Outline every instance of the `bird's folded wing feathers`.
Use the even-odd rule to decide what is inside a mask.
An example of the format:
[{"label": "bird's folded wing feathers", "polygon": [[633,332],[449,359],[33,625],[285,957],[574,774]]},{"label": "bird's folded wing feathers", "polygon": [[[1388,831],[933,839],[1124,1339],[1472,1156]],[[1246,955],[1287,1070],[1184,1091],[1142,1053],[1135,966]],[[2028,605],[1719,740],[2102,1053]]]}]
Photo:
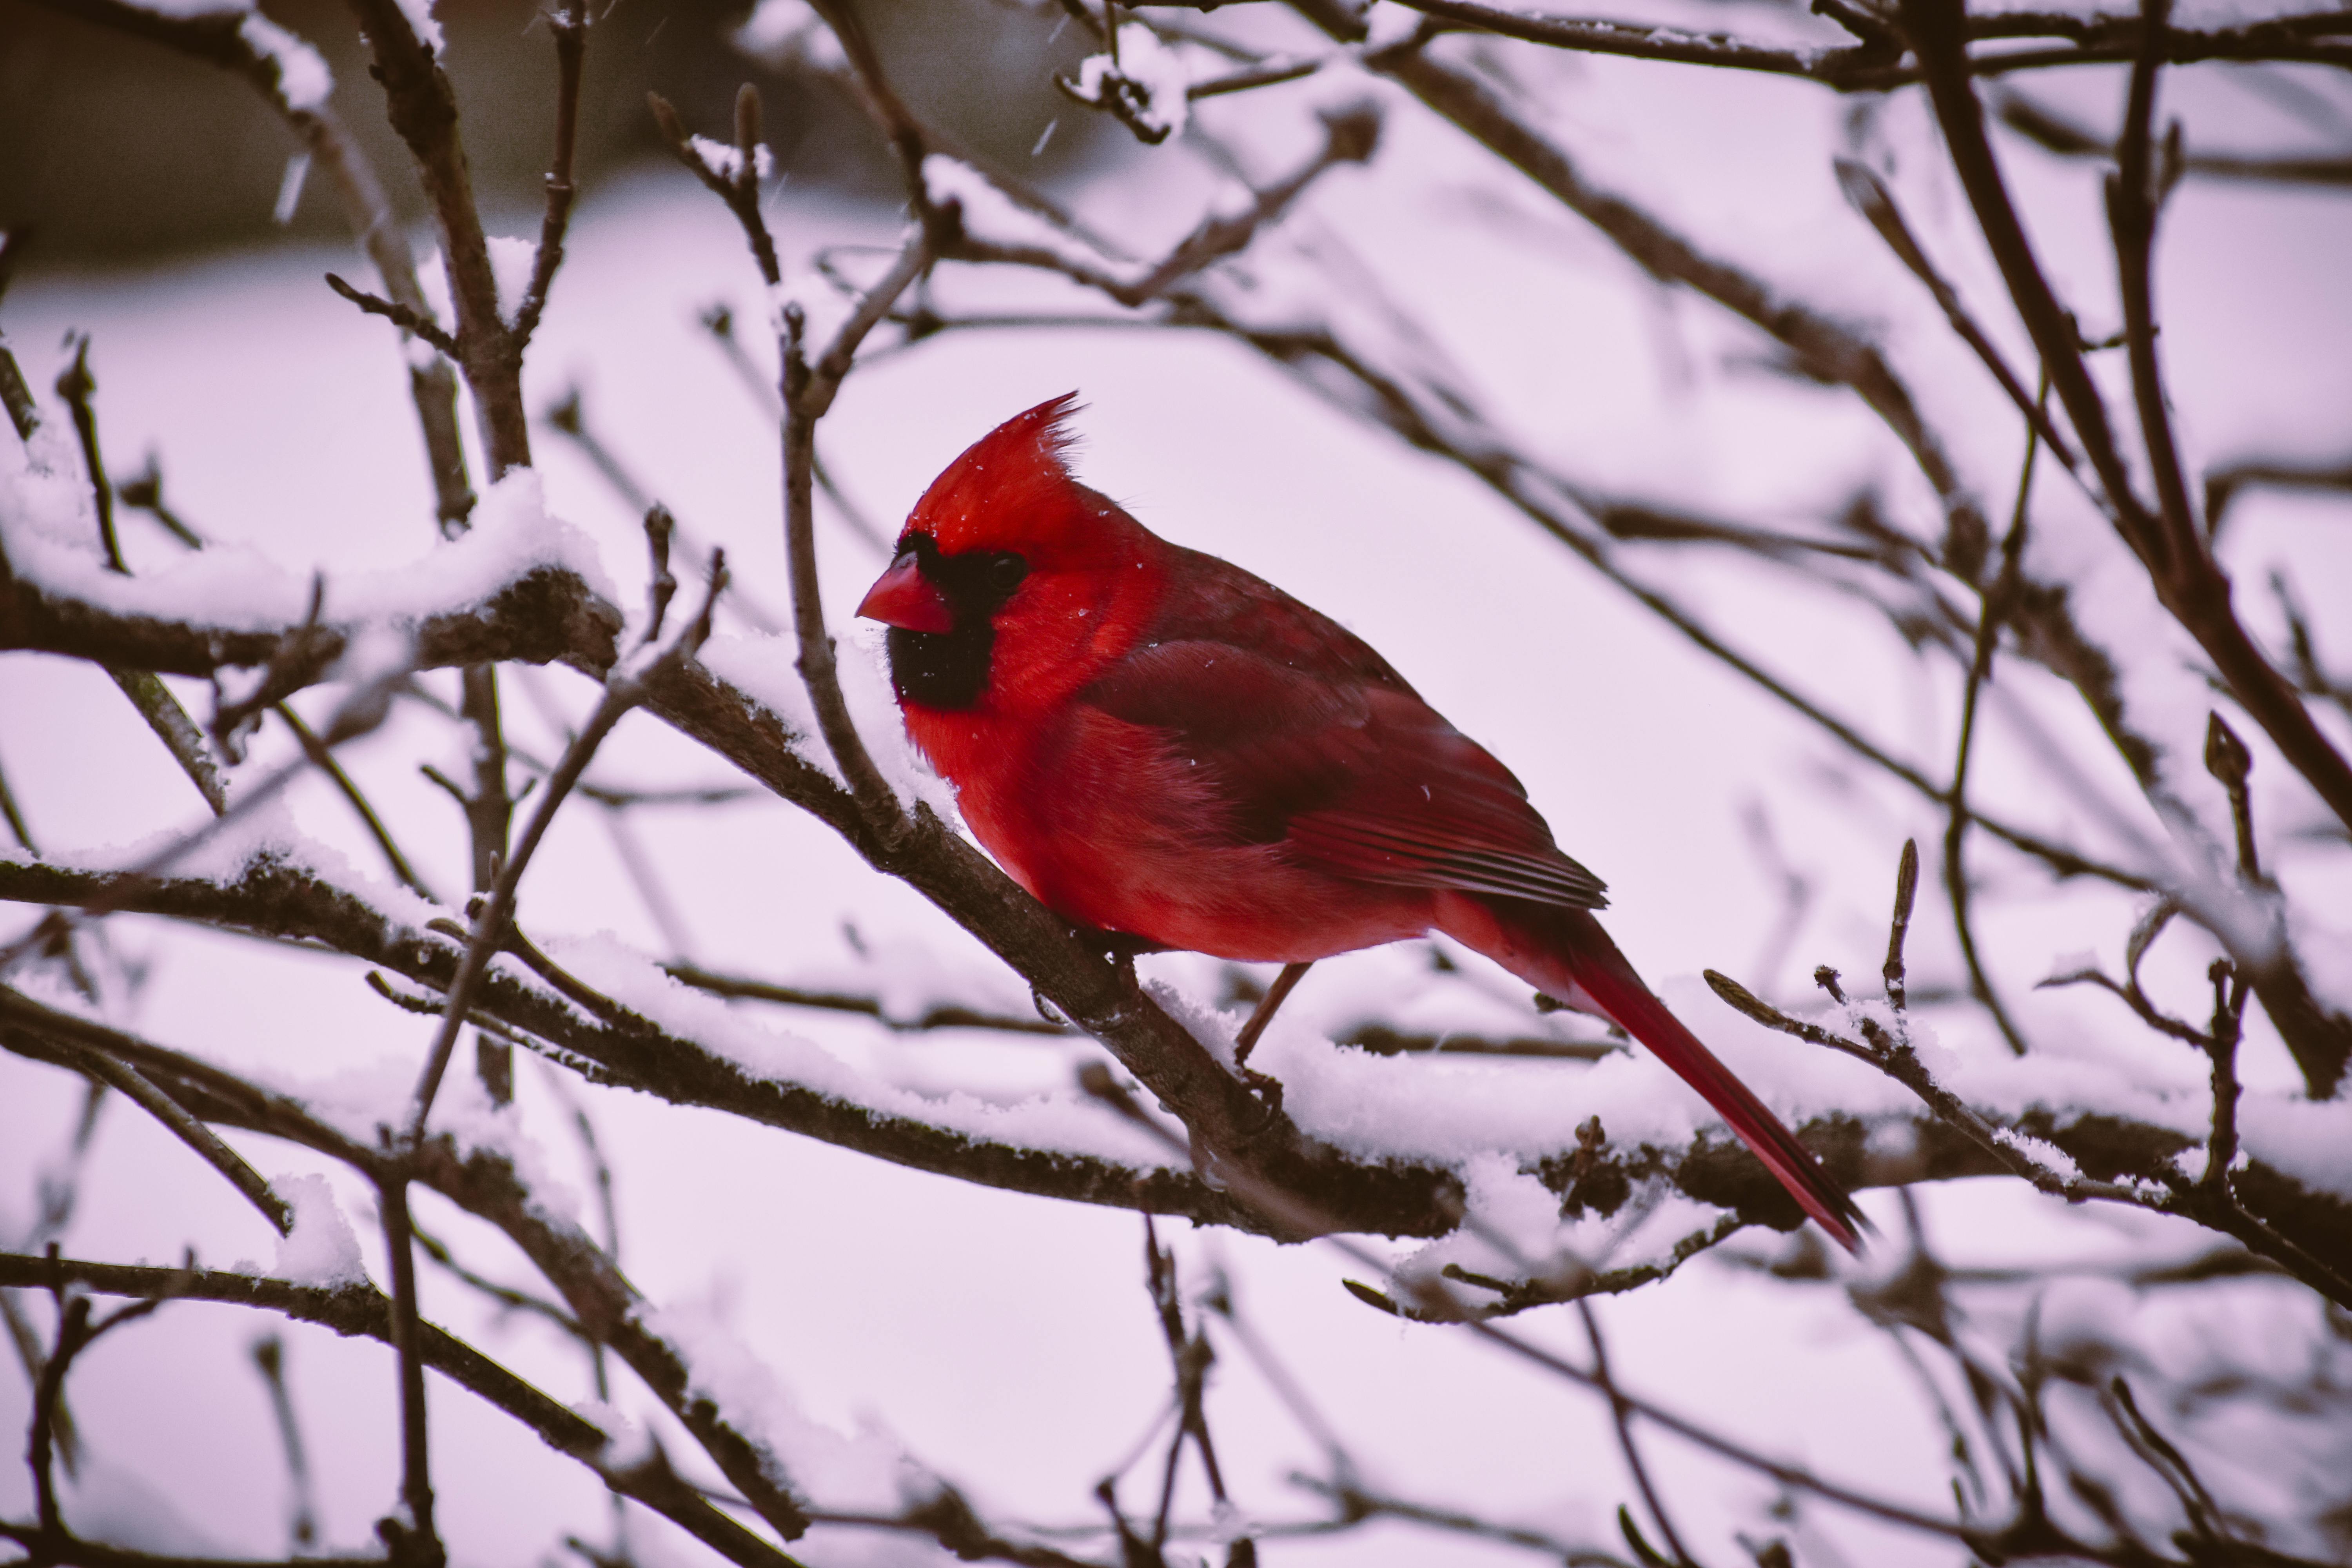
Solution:
[{"label": "bird's folded wing feathers", "polygon": [[1603,883],[1561,851],[1508,769],[1454,729],[1402,683],[1309,672],[1237,641],[1193,637],[1140,644],[1081,694],[1080,701],[1124,721],[1154,729],[1227,803],[1229,832],[1235,842],[1277,843],[1302,863],[1370,883],[1460,890],[1582,909],[1605,908]]}]

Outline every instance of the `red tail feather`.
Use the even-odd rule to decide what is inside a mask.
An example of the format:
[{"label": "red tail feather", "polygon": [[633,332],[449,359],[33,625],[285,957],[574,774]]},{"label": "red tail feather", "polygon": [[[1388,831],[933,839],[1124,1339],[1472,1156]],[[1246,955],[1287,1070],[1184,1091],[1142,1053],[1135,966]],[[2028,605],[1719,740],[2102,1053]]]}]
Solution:
[{"label": "red tail feather", "polygon": [[1813,1157],[1778,1118],[1651,993],[1598,922],[1586,911],[1520,901],[1456,896],[1442,900],[1440,928],[1541,990],[1594,1011],[1620,1025],[1701,1094],[1814,1220],[1849,1252],[1860,1253],[1859,1228],[1866,1224],[1849,1196],[1831,1182]]}]

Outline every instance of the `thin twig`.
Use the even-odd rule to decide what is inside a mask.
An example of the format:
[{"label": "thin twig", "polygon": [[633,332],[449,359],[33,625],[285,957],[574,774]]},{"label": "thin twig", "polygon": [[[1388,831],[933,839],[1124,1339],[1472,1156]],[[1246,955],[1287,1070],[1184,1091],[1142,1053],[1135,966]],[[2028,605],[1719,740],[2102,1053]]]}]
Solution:
[{"label": "thin twig", "polygon": [[1236,93],[1299,79],[1319,71],[1329,61],[1319,57],[1270,61],[1222,76],[1188,83],[1186,89],[1188,99],[1196,101],[1211,97]]},{"label": "thin twig", "polygon": [[1916,840],[1906,838],[1899,858],[1897,879],[1886,954],[1882,970],[1889,1006],[1898,1018],[1897,1031],[1907,1034],[1907,1024],[1902,1019],[1907,1008],[1904,949],[1914,909],[1918,874],[1918,857]]},{"label": "thin twig", "polygon": [[[639,516],[663,503],[631,472],[588,419],[583,391],[575,384],[544,411],[543,418],[578,447],[614,495]],[[726,602],[730,613],[760,632],[773,634],[782,624],[740,584],[731,587]],[[675,545],[698,570],[706,569],[712,551],[663,507],[670,519]]]},{"label": "thin twig", "polygon": [[[2000,561],[1991,583],[1980,597],[1976,640],[1965,684],[1951,784],[1948,792],[1948,814],[1943,847],[1944,876],[1957,936],[1973,994],[1992,1017],[2014,1056],[2023,1057],[2028,1049],[2024,1037],[1992,986],[1977,943],[1971,908],[1972,893],[1966,865],[1965,838],[1973,818],[1967,792],[1980,699],[1992,673],[2000,630],[2021,585],[2023,548],[2027,538],[2029,505],[2042,422],[2029,421],[2016,497],[2000,547]],[[2049,388],[2045,373],[2039,388],[2035,407],[2046,410]]]},{"label": "thin twig", "polygon": [[[63,1401],[65,1381],[75,1360],[108,1331],[153,1314],[169,1297],[162,1292],[94,1320],[92,1303],[87,1295],[68,1292],[54,1275],[46,1281],[58,1303],[58,1324],[55,1343],[45,1358],[35,1385],[27,1456],[35,1488],[38,1534],[28,1540],[16,1536],[32,1549],[31,1562],[64,1561],[73,1540],[63,1521],[57,1494],[54,1471],[55,1433]],[[48,1262],[55,1262],[54,1243]]]},{"label": "thin twig", "polygon": [[118,1089],[152,1116],[226,1178],[282,1235],[292,1234],[294,1211],[247,1163],[217,1136],[137,1070],[104,1049],[102,1031],[76,1026],[81,1021],[46,1006],[7,986],[0,985],[0,1024],[34,1032],[63,1047],[68,1062],[87,1076]]},{"label": "thin twig", "polygon": [[[107,664],[107,671],[195,785],[217,817],[229,809],[226,786],[193,721],[162,681],[152,672]],[[90,341],[87,334],[76,335],[73,363],[57,378],[56,390],[68,404],[92,494],[105,559],[111,571],[127,575],[130,571],[121,552],[114,515],[115,493],[101,452],[94,401],[96,384],[87,363]]]},{"label": "thin twig", "polygon": [[1230,1281],[1220,1274],[1202,1305],[1223,1319],[1235,1340],[1290,1415],[1323,1451],[1336,1480],[1351,1483],[1359,1469],[1338,1433],[1234,1302]]},{"label": "thin twig", "polygon": [[1693,1563],[1664,1506],[1633,1436],[1631,1422],[1632,1410],[1614,1382],[1596,1312],[1589,1299],[1580,1297],[1576,1302],[1592,1355],[1592,1374],[1598,1387],[1608,1403],[1621,1450],[1648,1510],[1676,1565]]},{"label": "thin twig", "polygon": [[877,998],[866,994],[810,989],[721,973],[682,961],[664,963],[663,970],[684,984],[717,995],[766,1001],[782,1005],[856,1014],[872,1017],[896,1033],[965,1027],[1066,1038],[1071,1033],[1069,1027],[1032,1016],[1005,1015],[954,1003],[936,1004],[909,1018],[891,1016]]},{"label": "thin twig", "polygon": [[272,709],[294,733],[306,756],[332,782],[359,817],[397,880],[429,901],[441,901],[417,874],[367,798],[331,752],[287,701],[279,701]]},{"label": "thin twig", "polygon": [[803,357],[797,311],[788,309],[780,339],[780,388],[785,411],[782,436],[785,535],[800,668],[829,750],[869,821],[887,837],[898,833],[904,808],[864,747],[841,691],[821,599],[814,540],[813,489],[815,429],[851,368],[857,347],[930,260],[928,233],[919,230],[902,251],[892,270],[866,297],[813,367]]},{"label": "thin twig", "polygon": [[1870,222],[1906,267],[1927,286],[1956,331],[1977,355],[2029,423],[2029,428],[2072,470],[2076,467],[2077,458],[2046,415],[2046,397],[2030,400],[2021,381],[1969,311],[1954,288],[1937,270],[1907,225],[1890,191],[1875,172],[1856,160],[1841,157],[1834,162],[1837,175],[1845,198]]},{"label": "thin twig", "polygon": [[91,341],[87,333],[73,334],[74,358],[55,382],[55,392],[68,403],[84,461],[86,477],[92,492],[94,510],[104,557],[110,571],[128,574],[118,540],[113,510],[114,496],[101,456],[93,403],[96,384],[87,363]]},{"label": "thin twig", "polygon": [[404,1136],[411,1148],[421,1141],[427,1118],[476,988],[492,955],[504,944],[520,882],[552,820],[604,739],[625,715],[646,699],[648,685],[668,666],[692,658],[709,635],[711,616],[727,576],[723,555],[714,565],[704,604],[694,621],[667,649],[640,666],[615,667],[598,705],[553,771],[512,854],[507,858],[472,926],[473,934],[448,994],[448,1009],[416,1087]]},{"label": "thin twig", "polygon": [[[473,732],[471,788],[457,795],[467,825],[472,889],[478,895],[496,887],[509,851],[515,803],[508,778],[507,752],[496,664],[467,666],[460,673],[461,717]],[[508,1103],[513,1095],[512,1052],[504,1045],[478,1036],[476,1042],[477,1072],[494,1104]]]},{"label": "thin twig", "polygon": [[[2352,184],[2352,155],[2236,155],[2185,151],[2179,163],[2180,174],[2215,179],[2294,185],[2339,186]],[[2106,140],[2016,91],[1995,93],[1992,106],[2003,123],[2058,155],[2113,163],[2117,150]],[[2212,510],[2209,491],[2209,527]]]},{"label": "thin twig", "polygon": [[545,209],[531,272],[523,297],[511,310],[511,333],[518,347],[528,343],[536,331],[563,252],[563,243],[576,189],[572,179],[585,38],[591,22],[585,0],[564,0],[559,8],[544,14],[556,47],[559,77],[556,102],[555,149],[545,182]]},{"label": "thin twig", "polygon": [[292,1496],[289,1529],[289,1544],[294,1552],[301,1553],[315,1546],[318,1533],[314,1489],[306,1449],[284,1369],[284,1341],[273,1331],[257,1337],[249,1348],[250,1356],[267,1386],[282,1443]]},{"label": "thin twig", "polygon": [[53,1459],[55,1418],[73,1354],[87,1342],[91,1304],[86,1297],[60,1298],[60,1311],[56,1342],[44,1359],[35,1384],[27,1461],[35,1486],[37,1516],[43,1536],[55,1537],[64,1532],[56,1490]]},{"label": "thin twig", "polygon": [[5,769],[0,769],[0,820],[4,820],[16,842],[26,854],[37,858],[40,853],[6,779]]},{"label": "thin twig", "polygon": [[409,1211],[406,1176],[388,1172],[378,1180],[378,1199],[392,1280],[389,1339],[396,1357],[402,1462],[401,1497],[405,1517],[380,1520],[378,1529],[395,1564],[437,1565],[446,1556],[436,1528],[430,1469],[428,1411],[426,1407],[415,1256],[414,1226]]},{"label": "thin twig", "polygon": [[2204,761],[2209,773],[2222,785],[2231,807],[2235,834],[2239,872],[2250,887],[2265,885],[2254,834],[2248,781],[2252,764],[2252,752],[2216,710],[2210,713]]},{"label": "thin twig", "polygon": [[163,495],[163,477],[155,455],[151,451],[142,470],[116,483],[116,497],[123,505],[150,514],[178,542],[191,550],[203,550],[205,542],[202,536],[165,503]]},{"label": "thin twig", "polygon": [[[817,575],[812,488],[815,426],[829,409],[862,342],[931,259],[928,230],[919,226],[907,243],[889,274],[871,289],[813,364],[803,342],[804,318],[796,304],[784,307],[778,322],[779,401],[782,413],[783,520],[799,668],[825,743],[869,826],[888,840],[904,837],[905,811],[864,745],[841,692]],[[736,145],[730,167],[718,167],[689,141],[674,110],[657,96],[651,100],[656,120],[673,152],[734,214],[771,293],[782,284],[781,264],[758,197],[761,112],[758,93],[746,83],[736,102]],[[840,35],[844,23],[828,9],[824,14]],[[918,180],[914,200],[923,200]]]},{"label": "thin twig", "polygon": [[2197,528],[2156,354],[2156,314],[2153,300],[2153,250],[2163,197],[2151,135],[2158,75],[2162,60],[2161,41],[2170,11],[2170,0],[2141,0],[2144,42],[2133,64],[2116,165],[2105,182],[2105,196],[2116,258],[2127,354],[2146,456],[2152,474],[2165,531],[2175,542],[2196,536]]},{"label": "thin twig", "polygon": [[502,1310],[526,1313],[558,1329],[568,1337],[588,1342],[589,1338],[580,1324],[563,1307],[521,1289],[502,1285],[464,1265],[446,1244],[421,1227],[412,1226],[415,1243],[431,1260],[452,1278],[488,1299]]},{"label": "thin twig", "polygon": [[2216,960],[2209,971],[2213,992],[2213,1011],[2207,1046],[2211,1063],[2212,1105],[2203,1183],[2233,1205],[2236,1201],[2229,1173],[2239,1152],[2238,1115],[2240,1087],[2236,1071],[2236,1055],[2242,1034],[2242,1015],[2249,987],[2226,960]]},{"label": "thin twig", "polygon": [[160,678],[152,672],[109,665],[106,670],[217,816],[225,816],[231,806],[226,783],[200,730]]},{"label": "thin twig", "polygon": [[331,271],[323,276],[331,290],[360,308],[363,312],[386,319],[454,360],[460,353],[456,339],[421,307],[386,300],[356,288]]}]

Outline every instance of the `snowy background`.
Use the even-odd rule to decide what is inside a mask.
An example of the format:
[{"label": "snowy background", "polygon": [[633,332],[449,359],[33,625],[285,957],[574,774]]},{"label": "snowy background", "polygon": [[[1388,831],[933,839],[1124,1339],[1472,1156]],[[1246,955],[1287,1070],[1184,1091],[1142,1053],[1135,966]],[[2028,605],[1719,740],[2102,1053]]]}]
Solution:
[{"label": "snowy background", "polygon": [[[2015,1063],[1967,988],[1933,868],[1944,821],[1612,584],[1458,467],[1417,452],[1227,336],[1120,327],[884,331],[823,426],[820,454],[867,524],[887,535],[942,465],[1013,412],[1075,387],[1080,476],[1177,542],[1230,558],[1325,610],[1525,781],[1565,847],[1610,882],[1608,925],[1675,1008],[1790,1116],[1908,1106],[1868,1068],[1747,1025],[1696,979],[1714,967],[1791,1008],[1811,1007],[1807,975],[1829,963],[1874,996],[1896,856],[1916,836],[1931,861],[1911,949],[1922,1027],[1945,1080],[1991,1112],[2107,1110],[2203,1136],[2207,1064],[2137,1025],[2114,996],[2033,983],[2095,961],[2114,974],[2144,900],[2091,881],[2062,882],[1979,833],[1979,939],[2032,1047]],[[617,1258],[701,1375],[776,1442],[805,1493],[838,1511],[892,1512],[908,1461],[948,1478],[991,1520],[1068,1528],[1061,1549],[1112,1554],[1090,1490],[1130,1459],[1170,1398],[1132,1213],[1013,1195],[520,1063],[514,1110],[494,1111],[460,1052],[436,1126],[517,1152],[601,1237],[594,1181],[572,1126],[576,1106],[614,1173]],[[1373,97],[1390,112],[1376,159],[1328,174],[1244,259],[1203,285],[1257,322],[1313,314],[1396,363],[1474,389],[1519,451],[1603,492],[1814,537],[1859,494],[1921,540],[1940,532],[1936,498],[1856,398],[1776,369],[1773,345],[1689,292],[1653,279],[1393,88],[1343,64],[1273,88],[1202,101],[1158,148],[1113,127],[1055,175],[1056,197],[1138,255],[1157,256],[1234,191],[1270,183],[1316,145],[1318,109]],[[138,589],[233,617],[252,596],[328,579],[336,603],[447,586],[396,334],[320,284],[350,247],[302,239],[125,262],[36,252],[0,310],[47,439],[75,463],[58,399],[68,331],[89,333],[104,447],[119,480],[152,454],[170,505],[213,543],[201,563],[136,513],[117,521]],[[1071,1087],[1090,1044],[975,1029],[896,1033],[866,1019],[667,992],[648,959],[877,997],[887,1016],[952,1003],[1020,1015],[1028,986],[908,888],[870,870],[829,828],[763,795],[608,811],[584,799],[557,821],[522,887],[520,919],[567,967],[749,1068],[1019,1141],[1151,1163],[1165,1156]],[[1284,1535],[1329,1511],[1292,1473],[1331,1474],[1279,1381],[1301,1388],[1373,1490],[1621,1553],[1615,1510],[1643,1518],[1602,1403],[1462,1332],[1367,1309],[1343,1279],[1383,1288],[1360,1260],[1161,1221],[1189,1301],[1221,1277],[1277,1379],[1224,1336],[1208,1402],[1238,1520],[1285,1565],[1528,1560],[1525,1548],[1391,1521]],[[1600,184],[1885,344],[1999,535],[2021,425],[1913,280],[1840,196],[1831,156],[1852,151],[1887,173],[1906,214],[2017,365],[2032,364],[1916,92],[1843,98],[1811,83],[1455,39],[1443,47],[1513,76]],[[2168,1393],[2162,1403],[2226,1507],[2268,1522],[2283,1550],[2344,1562],[2352,1416],[2345,1316],[2277,1278],[2134,1289],[2118,1276],[2193,1258],[2221,1238],[2112,1205],[2070,1208],[2003,1177],[1920,1187],[1916,1213],[1954,1268],[2046,1271],[1961,1286],[1965,1342],[2005,1364],[2031,1312],[2046,1350],[2074,1342]],[[618,164],[586,191],[525,377],[535,416],[575,390],[593,430],[698,541],[726,546],[740,593],[705,662],[744,689],[793,701],[773,421],[697,320],[728,304],[758,359],[766,309],[732,219],[674,165]],[[1705,1109],[1648,1058],[1376,1058],[1328,1043],[1371,1021],[1401,1031],[1599,1041],[1480,960],[1414,943],[1321,964],[1289,1004],[1255,1060],[1308,1131],[1365,1155],[1456,1166],[1477,1213],[1535,1252],[1643,1257],[1711,1220],[1703,1205],[1666,1195],[1641,1222],[1563,1231],[1522,1161],[1574,1148],[1571,1128],[1601,1113],[1612,1139],[1686,1143]],[[1668,1279],[1597,1304],[1627,1388],[1816,1473],[1932,1513],[1948,1509],[1948,1438],[1895,1336],[1857,1310],[1846,1289],[1884,1286],[1910,1234],[1895,1193],[1860,1195],[1887,1240],[1827,1283],[1775,1279],[1759,1268],[1796,1245],[1750,1229]],[[2165,367],[2191,463],[2342,458],[2352,408],[2352,223],[2345,189],[2189,179],[2165,215],[2158,280]],[[108,1339],[69,1386],[85,1450],[67,1514],[89,1537],[180,1556],[284,1552],[287,1481],[264,1384],[244,1352],[263,1319],[224,1306],[176,1305]],[[366,990],[363,964],[128,914],[89,938],[113,1024],[296,1090],[340,1126],[397,1116],[434,1024]],[[302,1210],[284,1244],[180,1142],[118,1100],[75,1173],[68,1256],[386,1279],[373,1194],[332,1163],[256,1136],[229,1136]],[[1629,546],[1624,569],[1932,777],[1948,773],[1964,668],[1907,645],[1864,595],[1736,552]],[[67,864],[131,864],[204,805],[102,670],[49,655],[0,656],[0,765],[41,854]],[[446,1384],[432,1388],[441,1532],[460,1564],[558,1560],[568,1534],[647,1563],[699,1560],[704,1549],[637,1509],[623,1539],[587,1472]],[[1986,812],[2161,878],[2186,863],[2075,696],[2044,671],[2009,660],[1988,704],[1973,793]],[[2217,700],[2122,549],[2046,461],[2030,557],[2125,668],[2140,728],[2174,757],[2178,791],[2219,836],[2228,813],[2197,760]],[[289,1377],[313,1465],[322,1545],[371,1551],[399,1460],[392,1358],[380,1345],[286,1326]],[[1801,1563],[1946,1563],[1948,1542],[1819,1504],[1773,1512],[1780,1489],[1656,1435],[1643,1438],[1685,1545],[1729,1563],[1776,1536]],[[2267,647],[2284,646],[2284,573],[2321,635],[2320,655],[2351,661],[2352,515],[2341,495],[2252,490],[2232,510],[2221,554]],[[2323,1001],[2352,1008],[2352,855],[2340,825],[2246,725],[2256,820]],[[2192,148],[2301,152],[2352,145],[2352,92],[2339,68],[2215,68],[2166,79]],[[457,807],[417,770],[467,776],[464,732],[413,701],[342,757],[438,897],[461,920],[467,847]],[[2102,166],[2000,142],[2060,291],[2095,340],[2116,329]],[[2258,1006],[2241,1058],[2249,1145],[2314,1188],[2352,1200],[2352,1122],[2342,1100],[2315,1106]],[[897,205],[800,168],[765,205],[796,293],[827,303],[812,260],[877,277],[903,231]],[[0,1240],[34,1236],[39,1192],[66,1179],[81,1079],[0,1058]],[[545,423],[533,431],[546,513],[578,530],[561,548],[641,603],[645,560],[635,508]],[[821,498],[818,544],[863,730],[910,781],[872,632],[845,617],[884,552]],[[404,895],[332,787],[312,773],[239,831],[284,845],[394,909]],[[505,1312],[427,1265],[422,1306],[567,1403],[591,1398],[584,1355],[527,1313]],[[721,759],[633,714],[591,771],[613,788],[739,786]],[[597,688],[564,669],[507,666],[501,689],[512,743],[551,759]],[[947,265],[931,301],[949,311],[1118,312],[1054,279]],[[21,573],[85,524],[11,455],[0,534]],[[1637,18],[1836,44],[1829,24],[1769,7],[1651,5]],[[946,1561],[937,1547],[877,1530],[823,1525],[791,1551],[813,1563]],[[494,1279],[531,1272],[497,1232],[423,1194],[418,1224]],[[2216,947],[2170,932],[2148,961],[2151,992],[2193,1019]],[[1242,1016],[1222,965],[1181,954],[1145,960],[1191,1015]],[[2048,73],[2037,100],[2111,127],[2122,68]],[[2144,1518],[2172,1506],[2107,1431],[2070,1434]],[[1318,47],[1297,18],[1239,6],[1206,26],[1261,51]],[[2271,1380],[2333,1389],[2304,1414],[2221,1410],[2218,1389]],[[1171,1561],[1223,1560],[1193,1458]],[[609,1399],[683,1465],[691,1443],[623,1373]],[[1538,1309],[1514,1331],[1572,1361],[1587,1354],[1573,1308]],[[1165,1434],[1124,1474],[1121,1503],[1148,1520]],[[0,1519],[32,1513],[26,1473],[0,1466]],[[47,582],[101,582],[87,535]],[[26,1379],[0,1376],[0,1426],[21,1430]],[[60,1006],[60,973],[27,966],[9,983]],[[266,726],[243,779],[296,754]],[[338,85],[348,117],[376,113],[364,77]],[[982,37],[1000,22],[976,5],[961,21]]]}]

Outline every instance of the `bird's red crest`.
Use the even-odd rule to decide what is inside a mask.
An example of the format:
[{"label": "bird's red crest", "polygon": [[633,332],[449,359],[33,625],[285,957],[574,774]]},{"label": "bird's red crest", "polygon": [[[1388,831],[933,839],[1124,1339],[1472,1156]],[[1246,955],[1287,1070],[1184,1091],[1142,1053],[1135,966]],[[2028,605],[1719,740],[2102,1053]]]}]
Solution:
[{"label": "bird's red crest", "polygon": [[1054,542],[1090,516],[1064,457],[1076,439],[1063,423],[1078,408],[1075,390],[1038,405],[1009,419],[970,447],[933,481],[908,518],[907,531],[929,534],[943,553],[952,554],[977,548],[1023,548]]}]

